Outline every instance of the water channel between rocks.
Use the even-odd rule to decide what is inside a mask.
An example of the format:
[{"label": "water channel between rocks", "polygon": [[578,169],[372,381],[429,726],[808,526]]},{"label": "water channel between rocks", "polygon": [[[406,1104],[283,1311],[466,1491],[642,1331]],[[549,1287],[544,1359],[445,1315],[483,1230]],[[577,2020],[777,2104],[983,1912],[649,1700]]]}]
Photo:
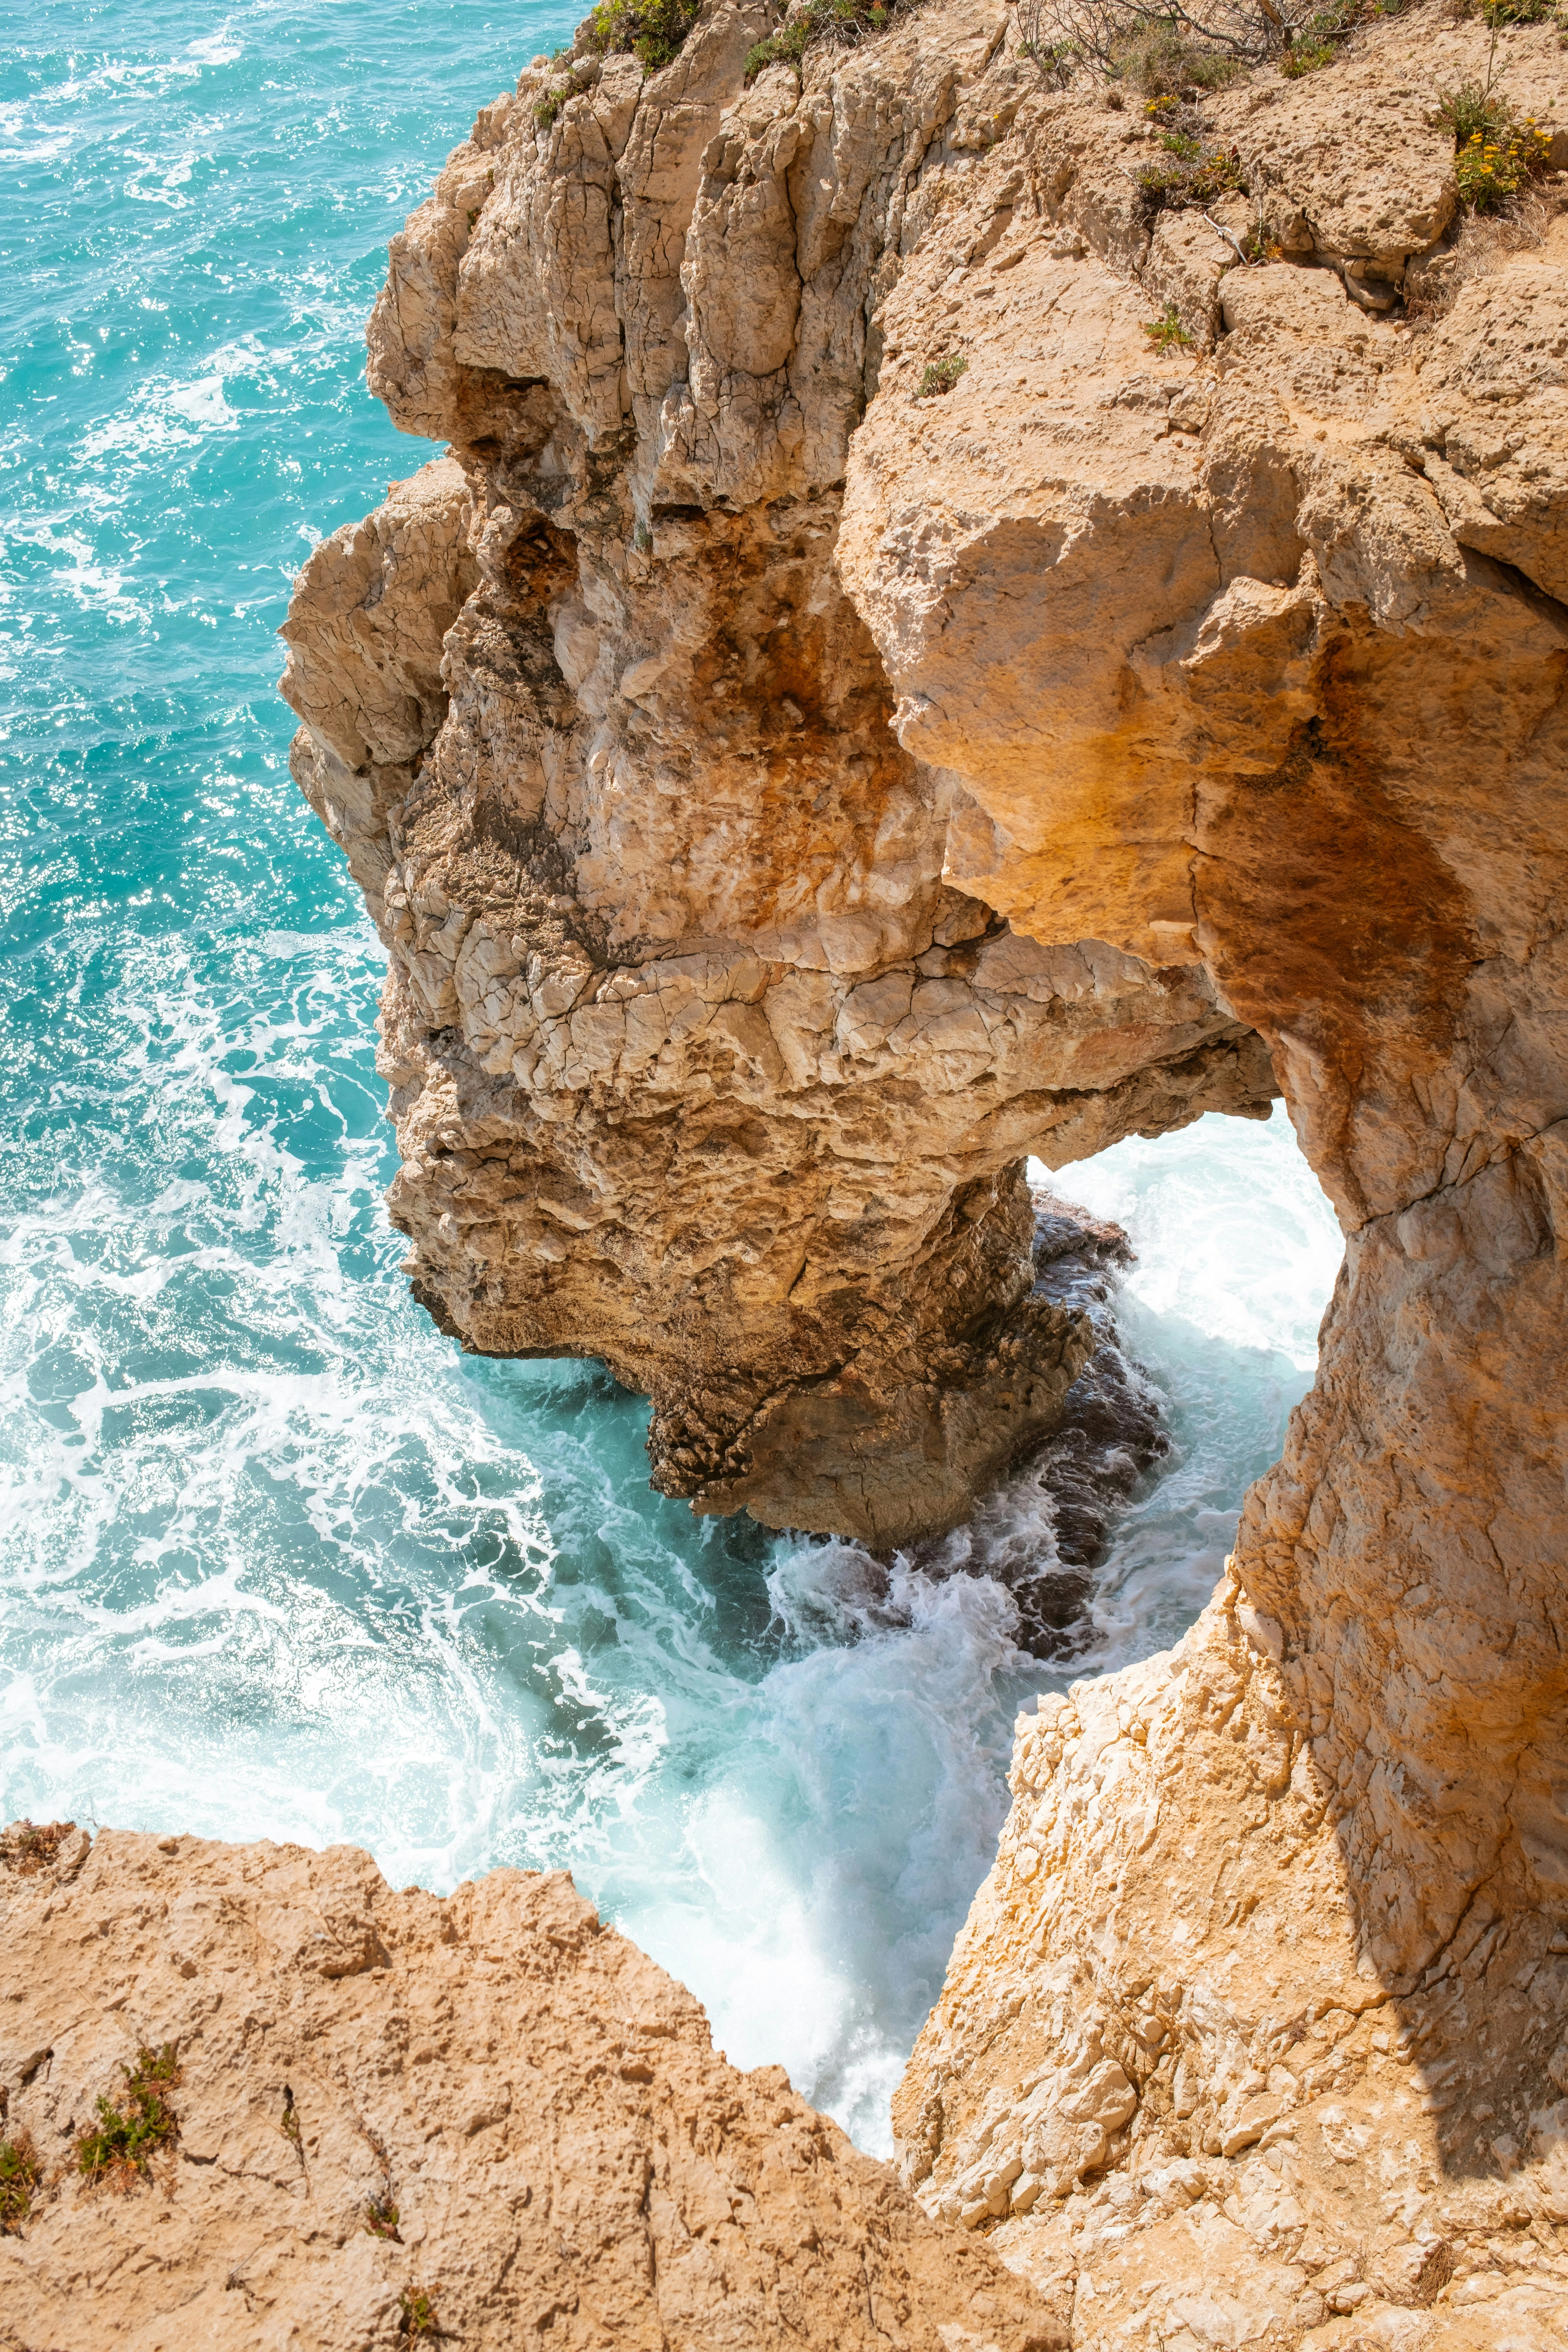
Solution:
[{"label": "water channel between rocks", "polygon": [[0,132],[26,195],[4,314],[9,389],[22,426],[5,453],[0,876],[6,910],[0,1104],[0,1808],[216,1835],[363,1842],[393,1880],[443,1887],[497,1863],[570,1866],[612,1917],[693,1987],[738,2063],[779,2061],[869,2149],[886,2148],[888,2099],[995,1842],[1012,1717],[1022,1697],[1173,1639],[1213,1586],[1247,1482],[1269,1462],[1310,1372],[1340,1237],[1287,1127],[1215,1119],[1051,1179],[1058,1192],[1127,1225],[1140,1255],[1110,1304],[1170,1448],[1118,1506],[1070,1661],[1027,1654],[1005,1571],[1052,1562],[1058,1517],[1026,1475],[938,1558],[886,1573],[854,1549],[697,1519],[646,1486],[645,1408],[591,1366],[465,1361],[409,1301],[379,1197],[392,1163],[372,1054],[380,953],[334,851],[292,793],[272,631],[305,550],[418,462],[363,390],[360,338],[384,246],[475,110],[569,26],[569,11],[343,3],[334,10],[105,7],[91,19],[41,6]]}]

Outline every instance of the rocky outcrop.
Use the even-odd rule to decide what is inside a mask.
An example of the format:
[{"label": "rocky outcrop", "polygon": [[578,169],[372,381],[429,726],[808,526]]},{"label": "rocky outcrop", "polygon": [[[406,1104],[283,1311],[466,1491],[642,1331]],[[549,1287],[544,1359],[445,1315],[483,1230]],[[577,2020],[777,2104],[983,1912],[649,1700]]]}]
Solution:
[{"label": "rocky outcrop", "polygon": [[1568,1911],[1509,1903],[1503,1888],[1480,1895],[1418,1989],[1402,1992],[1358,1958],[1350,1932],[1359,1895],[1342,1811],[1303,1738],[1265,1624],[1232,1577],[1175,1651],[1041,1704],[1018,1720],[1009,1821],[894,2107],[907,2171],[932,2211],[976,2231],[1043,2292],[1079,2351],[1307,2343],[1326,2352],[1555,2352],[1568,2304]]},{"label": "rocky outcrop", "polygon": [[542,65],[486,112],[402,237],[371,331],[372,382],[406,430],[451,437],[453,451],[310,559],[286,628],[300,782],[348,851],[391,950],[382,1027],[404,1165],[393,1195],[418,1295],[471,1348],[501,1353],[591,1353],[652,1400],[655,1481],[706,1508],[893,1544],[954,1525],[1012,1458],[1055,1425],[1089,1341],[1032,1293],[1024,1154],[1058,1163],[1215,1108],[1261,1115],[1276,1089],[1266,1053],[1171,933],[1143,930],[1129,949],[1028,939],[952,877],[980,814],[956,774],[900,742],[887,662],[838,577],[846,453],[876,357],[868,310],[895,276],[910,175],[928,172],[909,229],[985,142],[954,108],[1000,44],[1000,10],[912,29],[856,58],[840,98],[801,94],[788,68],[742,83],[764,12],[723,5],[647,85],[631,59],[578,59],[561,112],[541,126]]},{"label": "rocky outcrop", "polygon": [[[1171,2316],[1128,2280],[1121,2319],[1182,2346],[1359,2327],[1383,2294],[1384,2263],[1510,2211],[1554,2249],[1553,1943],[1568,1916],[1562,1373],[1568,1068],[1563,1050],[1567,285],[1557,177],[1510,244],[1461,215],[1438,92],[1486,73],[1489,32],[1428,5],[1366,24],[1321,73],[1255,72],[1189,106],[1247,195],[1160,210],[1137,175],[1166,151],[1138,108],[1045,87],[998,0],[933,4],[858,47],[743,78],[767,10],[720,0],[661,74],[579,49],[488,110],[400,240],[371,332],[372,378],[398,422],[454,451],[306,568],[289,632],[300,781],[353,854],[390,948],[384,1045],[404,1161],[394,1196],[420,1296],[472,1348],[596,1353],[652,1400],[655,1477],[698,1506],[896,1543],[955,1524],[1004,1463],[1058,1419],[1088,1337],[1030,1278],[1024,1153],[1055,1165],[1213,1108],[1258,1112],[1277,1085],[1348,1235],[1316,1388],[1245,1512],[1226,1601],[1184,1653],[1098,1699],[1041,1783],[1049,1734],[1027,1731],[1008,1849],[968,1928],[960,1973],[917,2053],[900,2114],[922,2195],[986,2230],[1071,2237],[1076,2181],[1198,2166],[1231,2254],[1298,2271],[1237,2317]],[[1496,78],[1522,116],[1568,103],[1558,36],[1546,23],[1500,28]],[[1301,2229],[1246,2221],[1296,2161]],[[391,625],[402,596],[454,618],[442,646]],[[1401,2241],[1374,2205],[1428,2171]],[[1268,1957],[1246,1940],[1252,1885],[1280,1933]],[[1277,2137],[1226,2144],[1268,2097]],[[1190,1745],[1187,1801],[1159,1790]]]},{"label": "rocky outcrop", "polygon": [[[489,2347],[854,2346],[924,2352],[1056,2352],[1067,2338],[1035,2295],[989,2252],[923,2215],[897,2180],[792,2093],[781,2068],[740,2074],[711,2049],[706,2017],[689,1995],[599,1918],[565,1875],[500,1871],[440,1900],[415,1888],[394,1894],[363,1853],[77,1832],[45,1860],[0,1856],[0,2152],[21,2151],[33,2184],[17,2198],[21,2164],[0,2158],[0,2344],[19,2347],[300,2347],[355,2352],[427,2339]],[[163,2063],[168,2125],[91,2179],[81,2169],[81,2137],[132,2105],[127,2084],[149,2051]]]}]

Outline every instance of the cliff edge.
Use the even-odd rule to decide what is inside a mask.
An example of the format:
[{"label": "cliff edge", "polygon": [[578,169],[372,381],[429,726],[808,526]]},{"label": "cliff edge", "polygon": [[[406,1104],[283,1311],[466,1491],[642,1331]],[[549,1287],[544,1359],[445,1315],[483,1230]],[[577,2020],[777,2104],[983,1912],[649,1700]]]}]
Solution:
[{"label": "cliff edge", "polygon": [[602,1923],[565,1875],[500,1871],[440,1900],[416,1888],[395,1894],[363,1853],[54,1830],[18,1824],[0,1841],[0,2344],[17,2352],[273,2347],[342,2352],[423,2342],[574,2351],[837,2346],[915,2352],[1060,2352],[1066,2331],[988,2250],[926,2217],[897,2179],[793,2094],[781,2068],[741,2074],[712,2051],[704,2012],[665,1972]]}]

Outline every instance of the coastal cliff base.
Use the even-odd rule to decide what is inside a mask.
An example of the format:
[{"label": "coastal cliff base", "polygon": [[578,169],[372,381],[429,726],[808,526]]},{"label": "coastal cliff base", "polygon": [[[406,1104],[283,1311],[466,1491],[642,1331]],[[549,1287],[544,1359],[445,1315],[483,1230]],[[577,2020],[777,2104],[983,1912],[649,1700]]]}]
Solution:
[{"label": "coastal cliff base", "polygon": [[[1247,1503],[1223,1595],[1173,1656],[1091,1687],[1020,1734],[1013,1819],[898,2105],[917,2193],[1046,2283],[1079,2347],[1563,2347],[1563,1956],[1568,1908],[1563,1334],[1568,1307],[1568,880],[1562,819],[1567,760],[1568,60],[1534,10],[1367,12],[1321,55],[1138,91],[1047,71],[1000,0],[934,0],[859,44],[755,69],[776,11],[713,0],[661,71],[578,42],[486,109],[395,245],[370,335],[372,388],[443,457],[310,559],[288,627],[296,774],[359,877],[390,955],[382,1033],[416,1293],[473,1349],[595,1355],[650,1402],[654,1481],[696,1507],[905,1547],[952,1528],[1065,1403],[1074,1335],[1036,1301],[1026,1175],[1218,1110],[1263,1116],[1279,1091],[1347,1238],[1314,1390]],[[1478,190],[1458,106],[1503,106],[1530,162],[1507,207]]]}]

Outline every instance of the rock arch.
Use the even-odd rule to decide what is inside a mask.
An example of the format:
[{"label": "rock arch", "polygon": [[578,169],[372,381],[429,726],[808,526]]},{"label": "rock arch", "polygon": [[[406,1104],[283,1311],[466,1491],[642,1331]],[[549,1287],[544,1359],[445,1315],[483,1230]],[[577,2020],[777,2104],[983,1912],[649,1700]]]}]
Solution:
[{"label": "rock arch", "polygon": [[[1407,2138],[1415,2178],[1496,2183],[1523,2163],[1543,2205],[1568,2064],[1548,2065],[1568,1970],[1563,1365],[1568,1063],[1563,1055],[1564,281],[1560,242],[1500,258],[1418,336],[1389,306],[1443,278],[1456,194],[1431,92],[1479,37],[1384,28],[1313,82],[1259,77],[1212,100],[1213,122],[1283,224],[1280,258],[1234,269],[1233,226],[1148,211],[1126,161],[1141,121],[1033,80],[999,0],[947,0],[853,53],[742,76],[766,11],[721,0],[661,75],[578,53],[568,94],[543,59],[484,113],[400,238],[370,332],[372,382],[401,427],[452,446],[306,565],[287,629],[300,784],[346,851],[390,949],[382,1049],[404,1162],[392,1196],[420,1297],[471,1348],[596,1354],[652,1401],[655,1478],[698,1507],[894,1542],[958,1519],[1015,1448],[1058,1413],[1083,1336],[1028,1291],[1024,1153],[1056,1164],[1215,1108],[1258,1116],[1279,1088],[1348,1235],[1316,1388],[1247,1507],[1229,1581],[1182,1649],[1020,1728],[1014,1816],[904,2089],[900,2128],[926,2196],[1025,2237],[1104,2168],[1233,2162],[1337,2083],[1363,2100],[1362,2150]],[[1545,29],[1514,36],[1513,81],[1542,114],[1563,68]],[[1290,2221],[1248,2241],[1277,2268],[1339,2158],[1318,2141]],[[1189,341],[1162,356],[1144,331],[1151,301],[1171,304]],[[1352,2021],[1318,2073],[1290,2058],[1331,2017]]]}]

